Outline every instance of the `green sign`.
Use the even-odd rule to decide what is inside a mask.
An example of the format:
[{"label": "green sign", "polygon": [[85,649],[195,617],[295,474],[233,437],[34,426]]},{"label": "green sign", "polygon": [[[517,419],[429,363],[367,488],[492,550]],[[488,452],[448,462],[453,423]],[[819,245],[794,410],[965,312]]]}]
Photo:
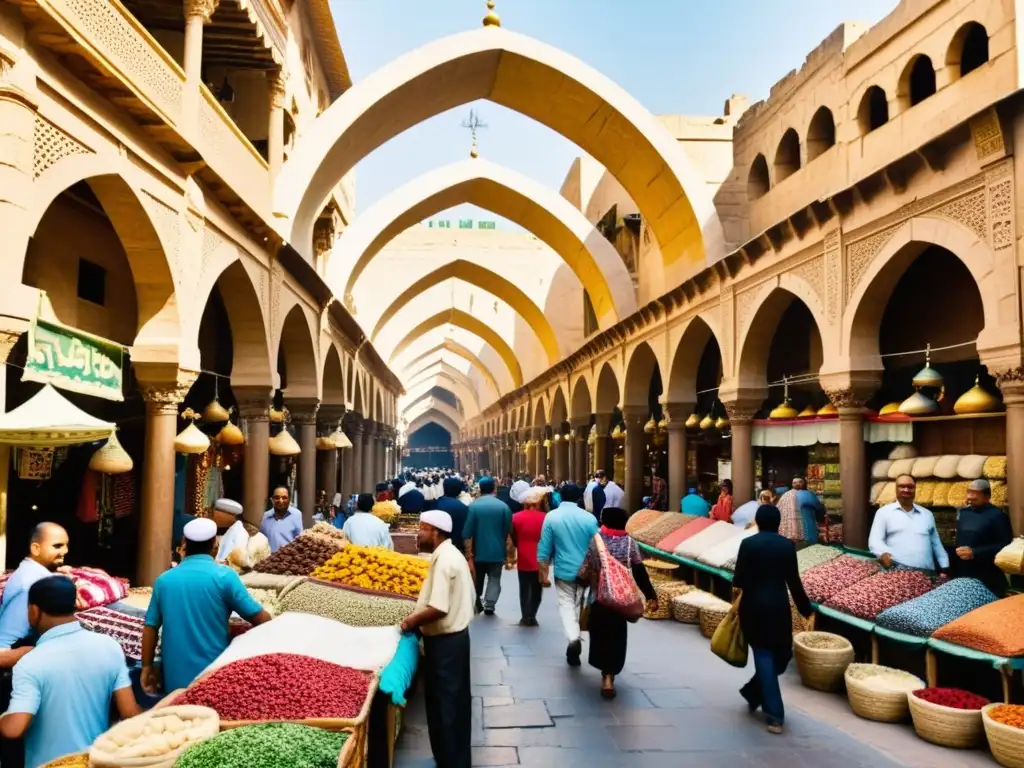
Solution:
[{"label": "green sign", "polygon": [[22,379],[51,384],[58,388],[111,400],[122,401],[123,347],[108,340],[37,318],[29,327],[27,360]]}]

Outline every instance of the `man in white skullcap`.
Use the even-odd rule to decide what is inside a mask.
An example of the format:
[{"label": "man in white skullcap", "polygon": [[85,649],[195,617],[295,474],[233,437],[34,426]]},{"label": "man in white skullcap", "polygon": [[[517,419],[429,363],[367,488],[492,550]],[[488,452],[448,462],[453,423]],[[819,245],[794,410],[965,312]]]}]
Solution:
[{"label": "man in white skullcap", "polygon": [[424,650],[424,683],[429,736],[433,755],[438,766],[446,768],[471,768],[471,703],[469,623],[474,614],[475,588],[466,559],[451,542],[452,520],[448,512],[431,510],[421,514],[417,543],[420,551],[431,553],[429,570],[418,599],[416,610],[400,625],[403,633],[418,629],[423,636]]},{"label": "man in white skullcap", "polygon": [[249,536],[241,519],[243,508],[239,502],[229,499],[219,499],[215,502],[213,518],[220,534],[220,540],[216,560],[220,563],[227,563],[228,557],[234,550],[239,549],[245,550],[248,543]]},{"label": "man in white skullcap", "polygon": [[196,518],[184,527],[185,547],[184,557],[179,566],[163,573],[155,581],[142,635],[142,686],[149,694],[155,694],[161,685],[154,664],[157,640],[162,627],[162,680],[164,692],[186,687],[228,647],[228,621],[233,611],[255,626],[269,621],[271,617],[250,595],[237,574],[231,569],[217,564],[214,558],[217,548],[217,524],[210,518]]}]

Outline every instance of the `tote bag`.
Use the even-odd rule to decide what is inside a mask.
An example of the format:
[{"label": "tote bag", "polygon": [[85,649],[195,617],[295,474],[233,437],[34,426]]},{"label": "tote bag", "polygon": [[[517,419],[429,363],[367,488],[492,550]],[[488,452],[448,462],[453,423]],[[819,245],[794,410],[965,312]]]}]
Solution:
[{"label": "tote bag", "polygon": [[740,594],[733,603],[728,613],[716,629],[711,639],[711,651],[732,666],[743,668],[747,665],[748,647],[742,632],[738,612],[742,594]]},{"label": "tote bag", "polygon": [[617,613],[630,622],[636,622],[643,615],[644,605],[637,586],[629,569],[609,554],[601,535],[595,535],[595,541],[600,561],[600,573],[598,581],[596,600],[602,606]]}]

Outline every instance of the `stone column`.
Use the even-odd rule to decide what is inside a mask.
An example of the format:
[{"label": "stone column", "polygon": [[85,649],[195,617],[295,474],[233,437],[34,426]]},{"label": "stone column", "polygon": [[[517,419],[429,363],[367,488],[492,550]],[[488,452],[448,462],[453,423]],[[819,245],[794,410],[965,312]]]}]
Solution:
[{"label": "stone column", "polygon": [[243,479],[244,486],[243,499],[244,519],[251,524],[260,527],[264,513],[269,507],[269,423],[268,410],[270,406],[272,393],[269,389],[234,387],[233,390],[239,405],[239,413],[245,423],[246,431],[246,440]]},{"label": "stone column", "polygon": [[[565,454],[563,447],[565,442],[559,435],[559,425],[552,425],[552,439],[550,451],[551,455],[551,471],[552,477],[549,479],[552,484],[560,478],[564,480],[567,473],[567,467],[565,461]],[[556,435],[559,439],[555,440]]]},{"label": "stone column", "polygon": [[[0,445],[0,569],[4,569],[6,565],[7,539],[7,505],[8,483],[11,470],[11,447],[7,445]],[[18,330],[0,330],[0,361],[6,362],[12,348],[17,342],[21,334]],[[6,412],[6,376],[1,376],[0,381],[0,413]]]},{"label": "stone column", "polygon": [[374,482],[379,482],[385,479],[388,475],[386,463],[387,457],[387,450],[386,443],[390,436],[389,431],[387,426],[383,424],[378,424],[377,431],[378,435],[377,448],[376,476]]},{"label": "stone column", "polygon": [[572,419],[570,423],[575,435],[573,446],[574,457],[572,470],[574,483],[586,484],[590,471],[587,465],[587,442],[589,435],[589,427],[590,417],[586,416]]},{"label": "stone column", "polygon": [[1016,367],[996,373],[996,381],[1001,391],[1006,411],[1006,428],[1007,476],[1010,480],[1008,484],[1008,512],[1015,536],[1024,534],[1024,490],[1019,479],[1024,477],[1024,368]]},{"label": "stone column", "polygon": [[292,420],[297,426],[298,441],[301,451],[298,457],[298,491],[299,507],[302,514],[304,527],[312,527],[315,510],[317,485],[316,480],[317,455],[316,446],[316,427],[319,402],[315,400],[305,401],[293,400],[288,403]]},{"label": "stone column", "polygon": [[613,414],[596,414],[595,419],[596,432],[594,445],[595,459],[595,469],[609,472],[613,469],[614,457],[611,447],[610,430],[611,432]]},{"label": "stone column", "polygon": [[349,450],[351,454],[351,472],[345,482],[345,500],[351,495],[362,492],[363,477],[364,433],[364,422],[359,414],[353,414],[350,425],[346,425],[346,431],[353,445]]},{"label": "stone column", "polygon": [[680,511],[681,500],[687,491],[687,437],[685,425],[685,421],[688,415],[693,409],[693,404],[665,404],[665,410],[669,419],[667,426],[668,434],[668,499],[670,511]]},{"label": "stone column", "polygon": [[534,477],[544,473],[546,466],[546,450],[543,444],[545,438],[543,429],[537,426],[533,431],[533,439],[535,443],[533,457],[533,462],[530,468]]},{"label": "stone column", "polygon": [[730,421],[732,457],[732,476],[734,503],[736,507],[754,498],[754,467],[752,437],[752,421],[761,401],[736,400],[731,402],[724,402]]},{"label": "stone column", "polygon": [[376,482],[375,473],[375,462],[374,458],[376,431],[376,423],[370,419],[365,419],[363,433],[362,473],[359,479],[360,485],[359,492],[372,493]]},{"label": "stone column", "polygon": [[177,370],[177,378],[172,382],[139,379],[146,405],[146,422],[138,545],[137,583],[141,586],[151,586],[159,575],[170,567],[172,550],[176,543],[172,541],[173,531],[175,475],[175,457],[174,442],[177,432],[178,408],[197,376],[195,372]]},{"label": "stone column", "polygon": [[267,78],[269,102],[268,149],[268,163],[271,179],[275,178],[283,162],[284,140],[284,114],[286,99],[285,77],[281,70],[269,70],[267,74]]},{"label": "stone column", "polygon": [[643,429],[648,416],[647,406],[634,407],[628,406],[623,409],[623,415],[626,427],[625,458],[625,473],[624,486],[626,511],[630,513],[640,508],[643,496],[644,458],[646,439]]},{"label": "stone column", "polygon": [[851,547],[867,549],[869,529],[869,480],[863,427],[864,423],[863,409],[872,391],[850,388],[824,390],[830,401],[839,411],[840,442],[840,477],[842,482],[843,504],[843,528],[844,542]]},{"label": "stone column", "polygon": [[[339,450],[326,450],[318,451],[319,469],[317,481],[317,490],[323,490],[328,504],[332,503],[334,495],[339,491],[338,474]],[[317,412],[317,433],[323,436],[331,436],[337,428],[344,413],[344,407],[337,405],[321,405]]]},{"label": "stone column", "polygon": [[202,83],[203,26],[210,20],[218,5],[219,0],[184,0],[183,7],[185,20],[183,61],[186,80],[186,86],[183,92],[183,100],[184,122],[195,132],[199,131],[198,112],[201,97],[200,90]]}]

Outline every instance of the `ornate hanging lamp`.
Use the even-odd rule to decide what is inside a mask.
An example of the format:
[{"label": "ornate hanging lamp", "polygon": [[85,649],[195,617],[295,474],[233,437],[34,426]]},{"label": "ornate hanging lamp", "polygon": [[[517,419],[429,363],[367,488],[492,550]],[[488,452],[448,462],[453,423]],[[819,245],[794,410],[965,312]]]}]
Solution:
[{"label": "ornate hanging lamp", "polygon": [[91,457],[88,465],[90,469],[105,474],[120,474],[130,472],[133,468],[133,461],[131,457],[124,449],[119,442],[115,431],[110,436],[104,445],[97,450]]},{"label": "ornate hanging lamp", "polygon": [[181,418],[188,420],[190,424],[175,438],[174,447],[176,452],[193,455],[206,453],[210,446],[210,439],[196,427],[194,422],[198,415],[191,408],[187,408],[181,413]]},{"label": "ornate hanging lamp", "polygon": [[999,410],[1001,403],[997,398],[980,385],[980,375],[976,375],[974,386],[958,398],[954,405],[954,413],[961,415],[966,414],[974,414],[994,412]]},{"label": "ornate hanging lamp", "polygon": [[784,395],[782,403],[770,411],[769,415],[769,419],[774,420],[789,420],[797,418],[798,412],[793,408],[789,397],[788,386],[788,379],[783,376],[784,390]]}]

